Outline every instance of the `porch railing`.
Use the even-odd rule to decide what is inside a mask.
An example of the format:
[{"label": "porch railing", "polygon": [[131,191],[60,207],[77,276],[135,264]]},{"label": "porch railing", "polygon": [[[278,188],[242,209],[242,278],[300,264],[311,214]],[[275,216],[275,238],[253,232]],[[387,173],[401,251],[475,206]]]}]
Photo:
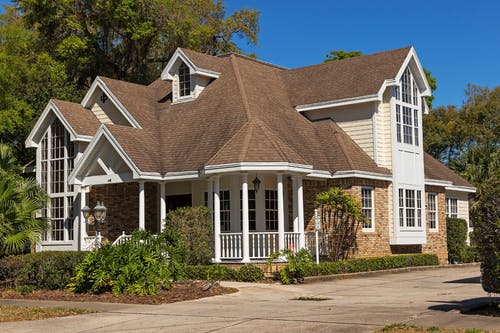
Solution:
[{"label": "porch railing", "polygon": [[83,250],[85,251],[89,251],[95,249],[97,245],[97,239],[98,237],[99,239],[99,243],[102,243],[103,237],[102,238],[100,231],[97,236],[97,238],[95,236],[87,236],[83,238]]},{"label": "porch railing", "polygon": [[[323,233],[319,232],[318,235],[319,255],[322,256],[328,256],[328,244],[329,234],[327,233]],[[316,254],[316,241],[315,232],[309,232],[305,233],[305,246],[311,253],[314,257]]]},{"label": "porch railing", "polygon": [[[249,255],[250,259],[265,259],[270,257],[272,253],[279,251],[279,232],[249,232]],[[220,233],[221,245],[221,259],[242,259],[243,255],[242,246],[242,233]],[[299,248],[299,233],[287,232],[285,234],[285,247],[295,253]]]},{"label": "porch railing", "polygon": [[123,231],[121,235],[111,244],[114,245],[119,245],[132,240],[132,235],[128,235]]}]

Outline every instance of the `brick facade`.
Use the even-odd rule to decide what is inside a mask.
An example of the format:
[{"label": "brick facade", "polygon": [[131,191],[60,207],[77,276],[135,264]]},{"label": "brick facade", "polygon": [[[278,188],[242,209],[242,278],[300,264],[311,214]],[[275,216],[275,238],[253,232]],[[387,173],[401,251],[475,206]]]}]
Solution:
[{"label": "brick facade", "polygon": [[389,237],[390,232],[389,191],[390,182],[355,178],[348,178],[336,180],[304,180],[304,215],[306,227],[306,231],[314,231],[314,199],[316,194],[327,190],[332,187],[339,187],[345,189],[346,192],[361,200],[361,188],[368,185],[374,189],[374,208],[375,216],[373,232],[365,232],[360,229],[357,234],[357,252],[353,257],[376,257],[394,254],[413,253],[431,253],[437,255],[441,264],[446,264],[448,256],[447,251],[446,231],[445,198],[444,188],[436,187],[426,187],[425,203],[427,207],[427,192],[431,192],[436,193],[437,197],[438,221],[438,232],[430,232],[427,218],[427,243],[423,245],[395,246],[391,246]]},{"label": "brick facade", "polygon": [[[138,229],[139,213],[139,187],[138,183],[123,183],[119,184],[112,184],[100,186],[92,186],[88,198],[87,206],[94,207],[98,201],[102,201],[108,209],[107,214],[106,221],[101,227],[101,233],[105,240],[113,241],[123,233],[129,234],[134,230]],[[154,233],[159,231],[159,185],[155,183],[145,183],[145,196],[146,230],[150,230]],[[94,235],[94,227],[87,227],[87,231],[89,235]]]}]

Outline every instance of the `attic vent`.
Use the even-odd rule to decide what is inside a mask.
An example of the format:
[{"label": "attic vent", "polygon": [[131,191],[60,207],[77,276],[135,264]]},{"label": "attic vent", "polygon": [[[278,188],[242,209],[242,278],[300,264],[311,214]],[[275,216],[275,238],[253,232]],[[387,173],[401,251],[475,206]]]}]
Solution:
[{"label": "attic vent", "polygon": [[113,122],[111,120],[98,104],[99,103],[95,103],[91,109],[91,110],[96,117],[101,123],[106,124],[113,124]]}]

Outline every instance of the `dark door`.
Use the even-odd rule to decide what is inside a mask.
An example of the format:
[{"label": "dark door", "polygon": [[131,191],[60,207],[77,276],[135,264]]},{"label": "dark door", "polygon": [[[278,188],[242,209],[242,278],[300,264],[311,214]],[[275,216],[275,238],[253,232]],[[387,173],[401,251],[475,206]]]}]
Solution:
[{"label": "dark door", "polygon": [[167,195],[166,198],[166,204],[167,212],[169,212],[178,208],[183,207],[190,206],[192,205],[192,201],[191,194],[185,194],[181,195]]}]

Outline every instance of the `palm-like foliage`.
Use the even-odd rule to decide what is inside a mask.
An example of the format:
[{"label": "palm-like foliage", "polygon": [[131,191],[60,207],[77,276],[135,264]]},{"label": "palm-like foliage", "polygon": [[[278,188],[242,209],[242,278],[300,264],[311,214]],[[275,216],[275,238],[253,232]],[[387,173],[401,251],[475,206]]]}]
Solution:
[{"label": "palm-like foliage", "polygon": [[23,251],[28,243],[33,244],[37,242],[42,232],[47,229],[48,225],[46,219],[38,218],[35,217],[35,212],[43,207],[46,202],[46,197],[44,193],[38,186],[35,180],[31,178],[25,179],[18,175],[15,171],[19,170],[15,159],[12,159],[9,149],[6,145],[0,143],[0,256],[19,253]]}]

